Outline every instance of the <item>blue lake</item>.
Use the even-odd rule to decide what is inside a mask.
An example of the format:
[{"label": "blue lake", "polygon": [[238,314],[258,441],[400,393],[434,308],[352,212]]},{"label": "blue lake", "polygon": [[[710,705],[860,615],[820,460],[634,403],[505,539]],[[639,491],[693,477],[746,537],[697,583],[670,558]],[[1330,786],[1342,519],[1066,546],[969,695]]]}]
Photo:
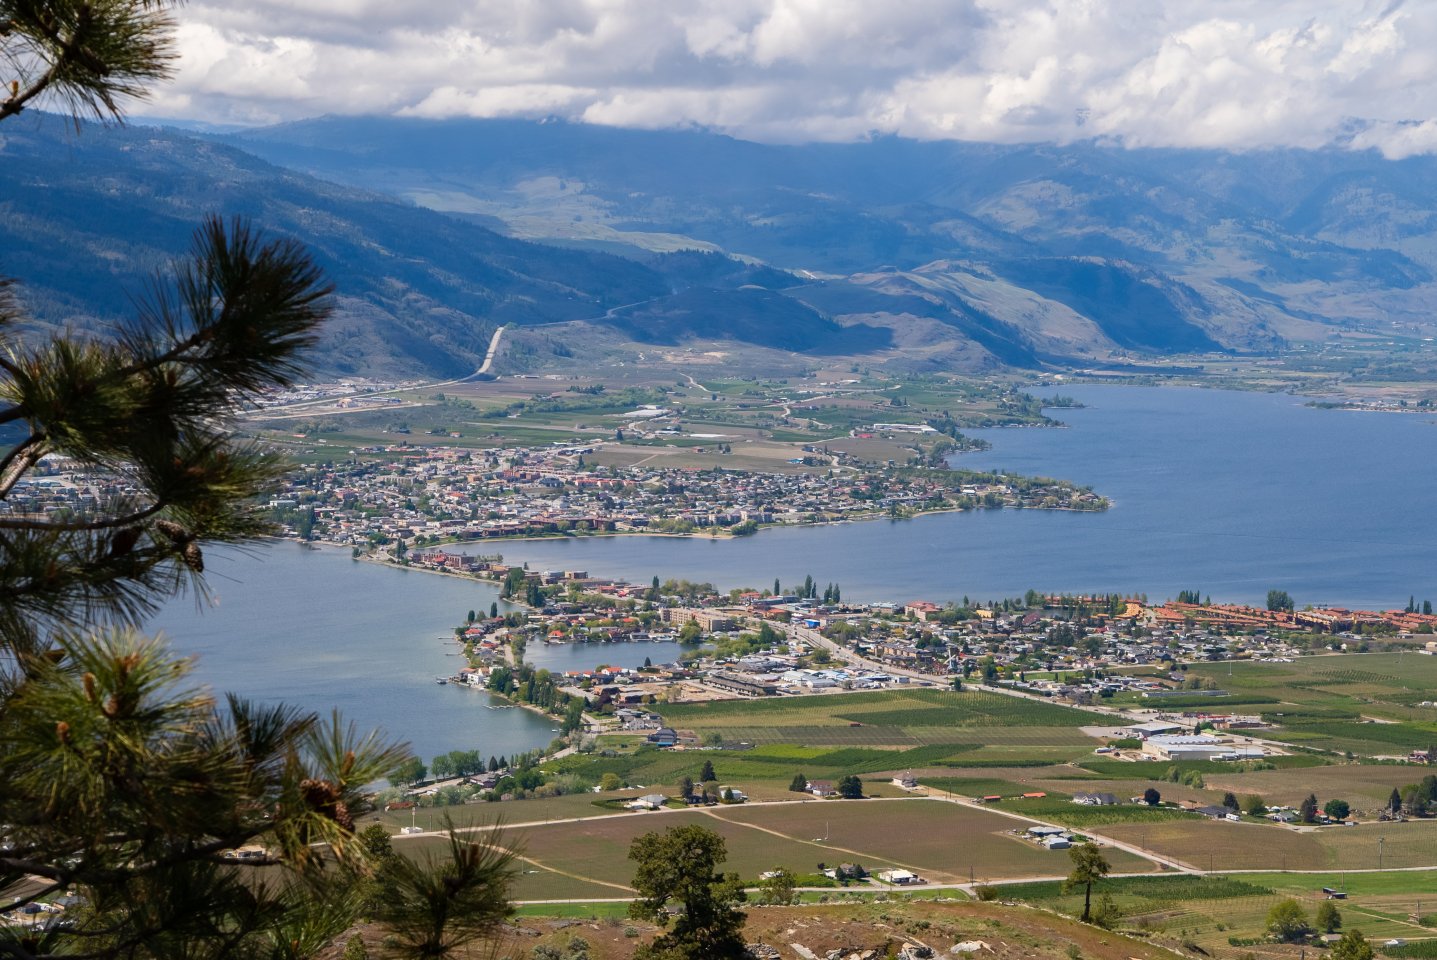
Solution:
[{"label": "blue lake", "polygon": [[[267,702],[286,702],[325,714],[336,708],[362,730],[380,728],[409,743],[423,759],[454,749],[479,749],[485,755],[508,755],[545,746],[556,734],[554,722],[525,709],[490,709],[503,703],[483,692],[434,681],[464,665],[452,632],[472,608],[486,613],[498,596],[497,587],[473,581],[352,561],[346,548],[305,549],[289,542],[240,553],[215,551],[206,556],[214,603],[198,609],[192,597],[170,602],[146,628],[165,631],[178,651],[195,657],[195,678],[211,687]],[[536,645],[526,654],[530,663],[556,671],[587,669],[599,665],[640,666],[648,655],[656,662],[677,660],[678,644],[624,643],[620,644]]]},{"label": "blue lake", "polygon": [[[1085,386],[1062,389],[1088,406],[1053,411],[1069,428],[985,431],[992,450],[958,457],[958,466],[1056,476],[1093,486],[1115,502],[1102,514],[1002,510],[944,514],[907,520],[765,530],[748,539],[600,538],[504,543],[504,557],[542,569],[577,569],[644,582],[655,575],[712,582],[721,588],[797,583],[810,574],[821,584],[838,582],[846,599],[907,601],[1016,596],[1031,588],[1047,591],[1144,593],[1157,600],[1190,588],[1224,601],[1263,602],[1268,588],[1286,589],[1298,603],[1386,608],[1437,597],[1437,543],[1430,532],[1437,513],[1437,433],[1431,416],[1316,410],[1289,396],[1179,388]],[[197,614],[192,601],[175,600],[155,621],[183,652],[198,654],[198,677],[222,689],[326,711],[336,706],[362,727],[381,727],[410,742],[423,757],[460,747],[499,755],[541,746],[554,736],[550,722],[524,710],[491,710],[488,695],[432,682],[459,666],[449,635],[468,609],[488,610],[496,588],[458,579],[352,562],[346,551],[281,545],[248,555],[210,558],[218,607]],[[534,648],[529,659],[554,671],[674,659],[666,645],[635,644]]]},{"label": "blue lake", "polygon": [[745,540],[615,538],[506,544],[505,555],[540,568],[576,568],[640,581],[656,575],[712,582],[721,588],[799,583],[809,573],[821,584],[838,582],[845,598],[865,600],[992,598],[1021,595],[1027,590],[1145,593],[1156,600],[1191,588],[1225,601],[1262,602],[1269,588],[1286,589],[1297,602],[1369,608],[1403,606],[1410,595],[1437,600],[1437,544],[1430,533],[1437,510],[1437,433],[1432,416],[1313,409],[1291,396],[1182,388],[1086,386],[1061,389],[1088,406],[1051,412],[1069,428],[974,431],[992,443],[992,450],[956,457],[956,466],[1054,476],[1090,485],[1115,500],[1112,510],[1099,514],[1007,510],[944,514],[905,520],[766,530]]}]

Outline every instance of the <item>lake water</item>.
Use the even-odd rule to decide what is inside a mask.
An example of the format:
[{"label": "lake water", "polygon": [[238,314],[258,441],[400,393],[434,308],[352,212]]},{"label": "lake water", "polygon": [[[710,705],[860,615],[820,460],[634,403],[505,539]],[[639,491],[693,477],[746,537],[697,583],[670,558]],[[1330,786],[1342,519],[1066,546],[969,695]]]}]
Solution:
[{"label": "lake water", "polygon": [[645,582],[654,575],[710,581],[719,587],[794,585],[810,573],[819,584],[838,582],[846,600],[902,600],[1017,597],[1030,588],[1047,591],[1144,593],[1157,600],[1190,588],[1224,601],[1264,602],[1268,588],[1286,589],[1297,602],[1371,608],[1403,607],[1410,595],[1437,600],[1437,545],[1430,533],[1437,510],[1437,433],[1431,416],[1312,409],[1291,396],[1181,388],[1082,386],[1062,389],[1088,406],[1053,411],[1069,428],[974,431],[992,443],[992,450],[956,457],[957,466],[1055,476],[1094,486],[1115,501],[1105,514],[1001,510],[936,515],[914,519],[766,530],[748,539],[603,538],[506,544],[505,556],[541,568],[577,568]]},{"label": "lake water", "polygon": [[[347,549],[307,549],[284,543],[243,553],[213,551],[206,556],[215,605],[198,610],[192,597],[173,600],[147,627],[167,633],[177,651],[196,657],[195,678],[215,688],[266,702],[286,702],[325,714],[336,708],[363,730],[378,728],[407,741],[423,759],[454,749],[479,749],[486,757],[542,748],[556,735],[555,723],[525,709],[488,709],[502,702],[484,692],[433,682],[464,665],[452,633],[471,608],[485,614],[498,597],[497,587],[473,581],[352,561]],[[628,643],[536,646],[527,655],[531,663],[553,670],[587,669],[598,665],[641,666],[646,655],[658,663],[678,659],[678,644]]]},{"label": "lake water", "polygon": [[[982,431],[993,450],[959,457],[958,465],[1055,476],[1091,485],[1116,501],[1106,514],[999,510],[815,527],[770,529],[739,540],[626,537],[504,543],[504,558],[540,569],[576,569],[645,583],[654,575],[712,582],[721,588],[799,584],[810,573],[820,585],[837,581],[848,600],[902,600],[1016,597],[1027,590],[1140,593],[1159,600],[1190,588],[1224,601],[1263,602],[1268,588],[1286,589],[1297,602],[1383,609],[1437,597],[1437,543],[1430,533],[1437,508],[1437,433],[1431,416],[1312,410],[1291,396],[1192,389],[1082,386],[1062,389],[1088,406],[1054,411],[1070,428]],[[285,543],[248,557],[210,557],[219,606],[197,615],[192,601],[173,601],[156,620],[182,652],[198,654],[198,676],[218,688],[324,711],[336,706],[363,728],[380,727],[410,741],[422,757],[457,748],[502,755],[545,745],[554,735],[550,722],[525,710],[490,710],[488,695],[432,682],[460,666],[450,634],[469,608],[487,611],[498,590],[480,583],[353,562],[342,549],[307,550]],[[554,671],[669,661],[678,656],[671,644],[536,645],[530,661]]]}]

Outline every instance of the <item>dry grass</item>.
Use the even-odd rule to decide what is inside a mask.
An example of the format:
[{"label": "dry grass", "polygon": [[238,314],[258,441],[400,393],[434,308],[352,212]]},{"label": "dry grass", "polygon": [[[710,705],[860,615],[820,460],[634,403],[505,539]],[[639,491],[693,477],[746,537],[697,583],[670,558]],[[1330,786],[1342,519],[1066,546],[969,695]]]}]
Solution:
[{"label": "dry grass", "polygon": [[[745,940],[775,946],[785,958],[800,955],[789,946],[795,942],[821,958],[833,950],[876,949],[880,957],[910,941],[932,946],[937,956],[954,956],[949,950],[957,942],[979,940],[989,946],[979,954],[987,960],[1064,960],[1075,952],[1085,960],[1176,960],[1176,955],[1160,946],[1118,935],[1044,912],[995,904],[911,901],[882,903],[839,903],[793,907],[748,907]],[[474,956],[528,956],[535,946],[548,943],[563,950],[576,935],[584,939],[594,960],[629,960],[638,946],[649,941],[656,931],[652,925],[612,919],[552,920],[526,917],[505,933],[502,943],[488,945]]]}]

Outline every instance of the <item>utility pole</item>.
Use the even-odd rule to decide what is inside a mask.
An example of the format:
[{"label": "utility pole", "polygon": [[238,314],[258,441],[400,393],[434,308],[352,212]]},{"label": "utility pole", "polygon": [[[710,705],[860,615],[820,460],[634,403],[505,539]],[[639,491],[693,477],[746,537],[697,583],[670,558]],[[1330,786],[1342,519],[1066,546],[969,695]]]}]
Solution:
[{"label": "utility pole", "polygon": [[1379,837],[1379,862],[1378,869],[1381,870],[1383,866],[1383,856],[1385,840],[1385,837]]}]

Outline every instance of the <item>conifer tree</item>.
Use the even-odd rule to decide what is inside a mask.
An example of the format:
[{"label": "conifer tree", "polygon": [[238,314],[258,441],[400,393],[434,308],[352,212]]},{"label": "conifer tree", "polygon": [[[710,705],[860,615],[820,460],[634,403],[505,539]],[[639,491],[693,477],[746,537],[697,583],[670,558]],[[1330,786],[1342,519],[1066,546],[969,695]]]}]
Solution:
[{"label": "conifer tree", "polygon": [[[285,470],[279,458],[235,435],[236,417],[258,395],[293,382],[329,308],[329,287],[300,244],[212,218],[201,224],[188,257],[136,295],[134,317],[106,336],[33,333],[10,281],[0,281],[0,817],[5,833],[0,879],[9,906],[20,907],[72,890],[84,904],[64,930],[0,926],[0,955],[32,960],[64,955],[137,958],[308,957],[330,946],[355,922],[370,861],[354,823],[372,804],[365,786],[398,770],[408,752],[344,723],[285,707],[212,696],[187,680],[188,663],[140,632],[145,617],[178,591],[204,592],[205,550],[212,544],[251,542],[269,531],[254,498]],[[46,102],[57,104],[75,120],[122,121],[125,103],[168,75],[172,59],[172,0],[0,0],[0,122]],[[448,857],[431,863],[398,862],[381,920],[403,956],[441,958],[495,926],[505,916],[510,857],[495,844],[452,838]],[[44,462],[83,471],[104,496],[66,513],[48,513],[18,503],[17,490]]]}]

